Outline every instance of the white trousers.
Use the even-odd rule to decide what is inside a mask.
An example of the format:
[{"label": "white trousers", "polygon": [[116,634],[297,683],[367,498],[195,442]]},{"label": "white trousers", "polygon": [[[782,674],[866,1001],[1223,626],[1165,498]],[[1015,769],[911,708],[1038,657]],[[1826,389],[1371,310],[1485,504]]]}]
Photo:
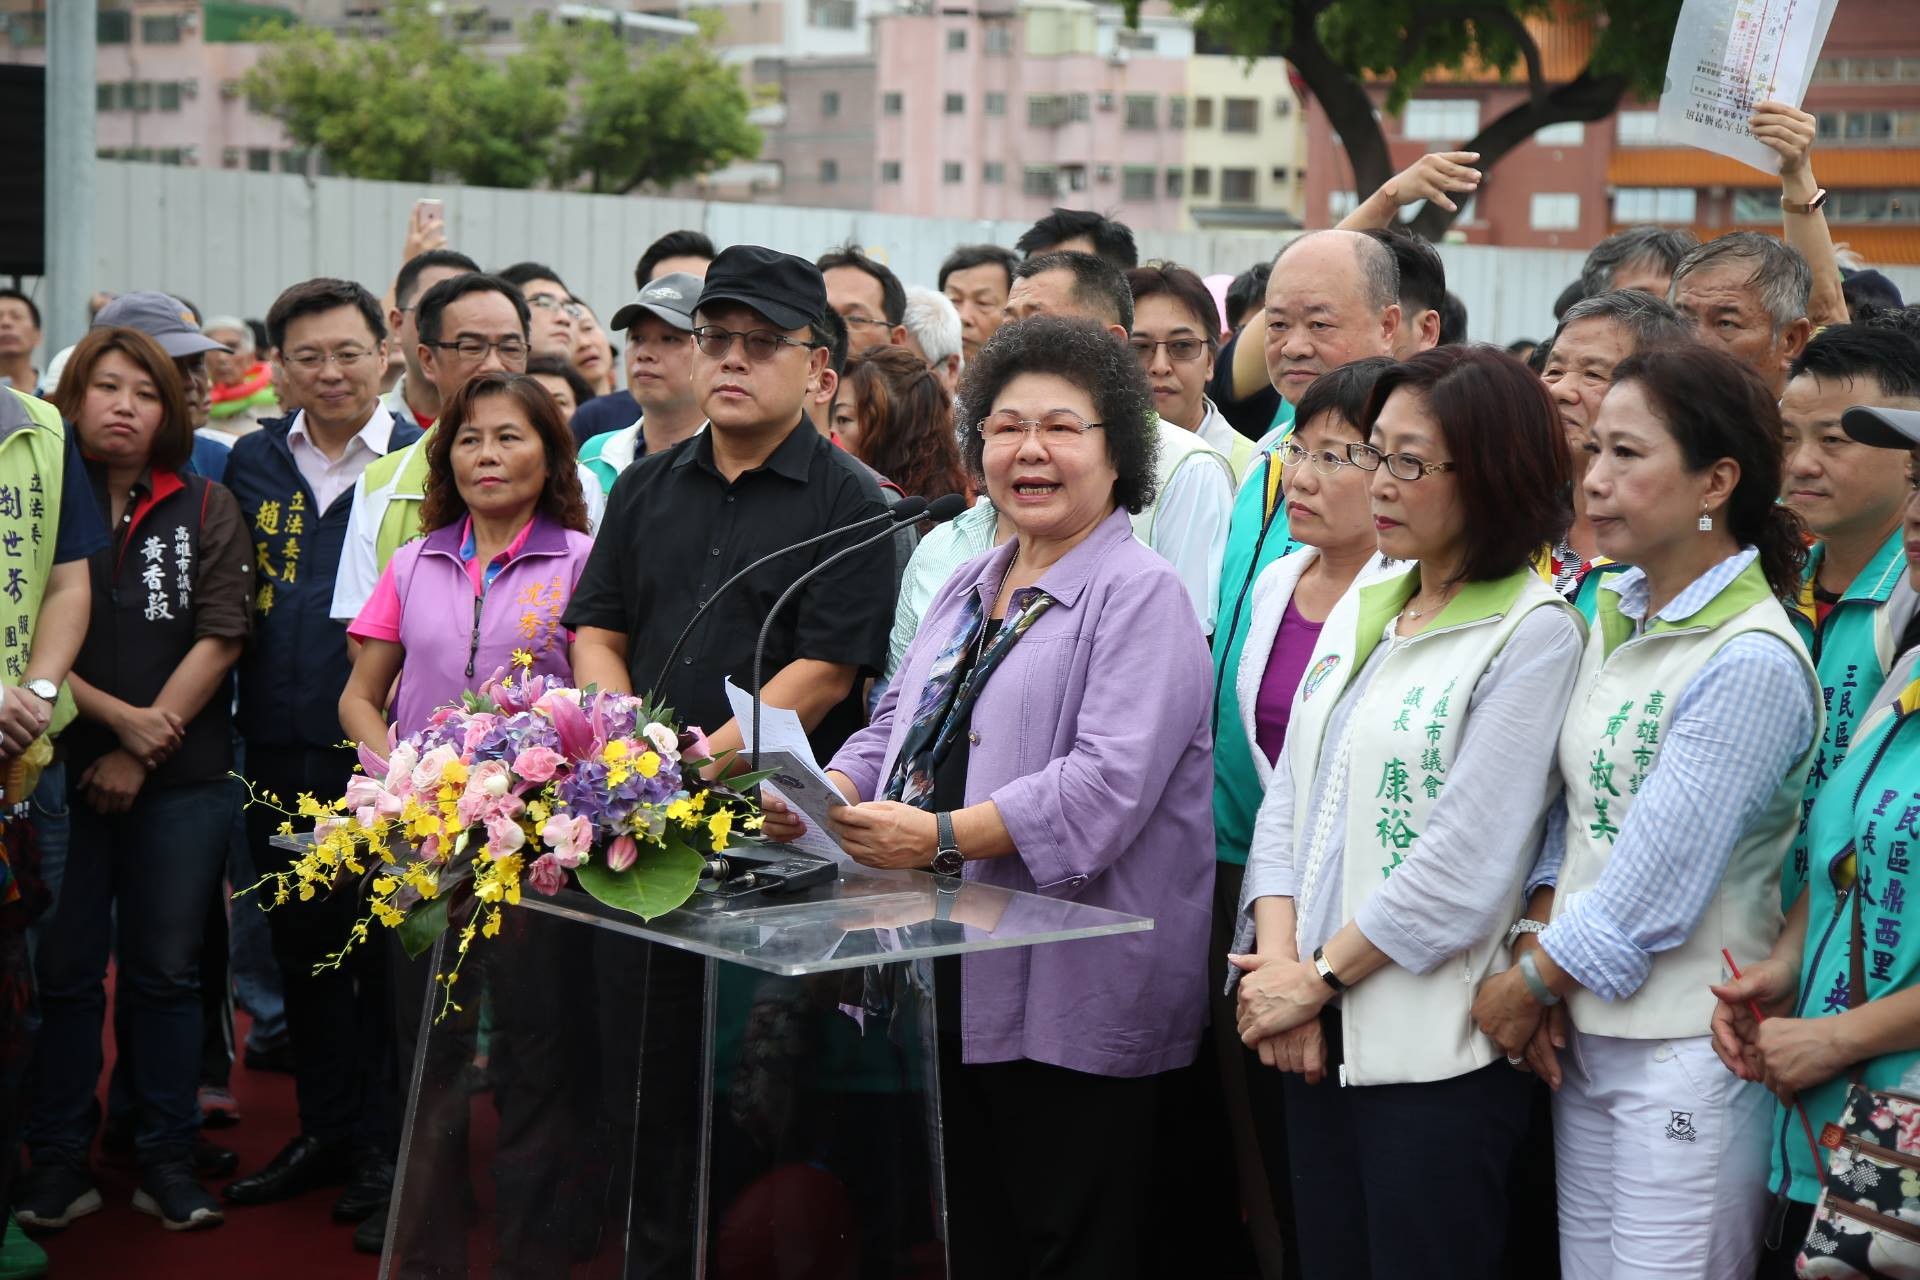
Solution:
[{"label": "white trousers", "polygon": [[1709,1036],[1666,1041],[1625,1039],[1584,1034],[1576,1029],[1562,1058],[1564,1082],[1553,1104],[1563,1280],[1750,1280],[1755,1272],[1767,1204],[1771,1096],[1760,1085],[1740,1081],[1716,1058]]}]

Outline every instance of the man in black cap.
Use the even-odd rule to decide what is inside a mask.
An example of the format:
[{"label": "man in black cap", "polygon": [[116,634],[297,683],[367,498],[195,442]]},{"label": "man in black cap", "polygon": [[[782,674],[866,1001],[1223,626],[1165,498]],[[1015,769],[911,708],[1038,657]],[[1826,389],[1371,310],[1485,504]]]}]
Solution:
[{"label": "man in black cap", "polygon": [[[755,246],[732,246],[712,262],[694,313],[692,381],[709,429],[634,464],[622,478],[564,620],[577,634],[573,655],[577,684],[660,694],[686,723],[707,727],[715,753],[743,745],[723,690],[727,677],[747,688],[758,631],[780,593],[809,567],[858,539],[855,533],[782,557],[752,575],[714,605],[664,677],[659,666],[695,610],[733,573],[782,546],[885,512],[878,486],[855,463],[810,427],[802,413],[806,390],[829,359],[817,324],[828,303],[820,270],[800,258]],[[864,675],[883,668],[893,605],[893,550],[883,542],[843,560],[810,582],[772,627],[765,659],[765,702],[797,711],[823,760],[864,720],[857,689]]]}]

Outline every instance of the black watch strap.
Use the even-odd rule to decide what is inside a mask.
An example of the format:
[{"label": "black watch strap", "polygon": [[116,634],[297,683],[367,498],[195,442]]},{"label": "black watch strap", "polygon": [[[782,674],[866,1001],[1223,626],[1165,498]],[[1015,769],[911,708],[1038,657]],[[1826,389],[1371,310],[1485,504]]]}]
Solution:
[{"label": "black watch strap", "polygon": [[936,847],[932,868],[935,873],[943,876],[958,877],[965,859],[959,850],[950,812],[940,812],[935,815],[937,832]]}]

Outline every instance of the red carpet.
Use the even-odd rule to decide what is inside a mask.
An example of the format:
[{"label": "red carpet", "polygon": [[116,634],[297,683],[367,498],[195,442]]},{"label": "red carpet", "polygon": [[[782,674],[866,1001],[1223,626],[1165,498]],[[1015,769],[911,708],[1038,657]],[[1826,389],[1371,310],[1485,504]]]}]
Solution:
[{"label": "red carpet", "polygon": [[[334,1225],[328,1212],[336,1191],[322,1190],[283,1204],[252,1208],[227,1205],[225,1225],[207,1230],[173,1233],[130,1207],[137,1176],[132,1166],[103,1163],[96,1152],[95,1171],[105,1204],[102,1210],[79,1220],[63,1232],[38,1238],[50,1255],[52,1280],[374,1280],[379,1260],[351,1250],[352,1227]],[[255,1172],[298,1131],[292,1076],[249,1072],[236,1061],[231,1082],[243,1116],[237,1127],[208,1131],[209,1138],[240,1153],[239,1174]],[[245,1038],[244,1016],[236,1038]],[[109,1036],[107,1063],[111,1068],[112,1046]],[[216,1192],[225,1179],[208,1184]],[[105,1074],[100,1092],[104,1107]]]}]

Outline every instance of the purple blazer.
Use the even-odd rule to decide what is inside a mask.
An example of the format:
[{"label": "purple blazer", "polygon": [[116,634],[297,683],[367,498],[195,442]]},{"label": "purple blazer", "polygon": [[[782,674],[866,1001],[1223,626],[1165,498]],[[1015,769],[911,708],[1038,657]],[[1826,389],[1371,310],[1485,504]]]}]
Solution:
[{"label": "purple blazer", "polygon": [[[1207,1010],[1206,967],[1213,875],[1211,665],[1189,598],[1171,565],[1134,538],[1128,513],[1118,509],[1036,584],[1055,598],[995,670],[975,704],[966,802],[994,800],[1016,844],[1016,855],[966,862],[965,878],[1154,918],[1152,931],[971,954],[962,958],[961,1016],[963,1061],[979,1063],[1027,1059],[1106,1076],[1136,1077],[1188,1065],[1195,1055]],[[882,790],[910,725],[910,713],[936,656],[954,633],[965,595],[976,594],[988,609],[1017,546],[1010,542],[962,564],[936,594],[871,725],[852,736],[831,763],[869,800]]]}]

